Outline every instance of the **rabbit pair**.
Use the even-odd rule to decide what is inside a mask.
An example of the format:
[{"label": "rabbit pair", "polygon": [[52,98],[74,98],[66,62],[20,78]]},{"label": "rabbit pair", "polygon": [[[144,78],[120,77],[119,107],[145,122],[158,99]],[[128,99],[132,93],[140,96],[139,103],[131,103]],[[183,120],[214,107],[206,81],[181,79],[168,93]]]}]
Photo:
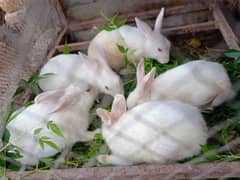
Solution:
[{"label": "rabbit pair", "polygon": [[101,108],[97,109],[97,113],[101,118],[103,123],[102,126],[102,134],[111,150],[111,155],[100,155],[97,157],[98,161],[104,164],[125,165],[129,165],[146,162],[147,163],[165,163],[184,159],[198,154],[201,150],[200,145],[206,143],[207,137],[207,128],[204,120],[200,112],[196,107],[176,101],[154,101],[146,102],[135,107],[128,111],[127,110],[125,99],[122,95],[116,95],[112,107],[112,111],[109,112]]},{"label": "rabbit pair", "polygon": [[97,45],[102,46],[106,54],[106,59],[108,63],[111,68],[118,72],[123,66],[122,59],[122,55],[119,51],[117,45],[120,45],[128,48],[128,59],[130,63],[137,63],[141,57],[145,57],[157,59],[156,60],[161,63],[167,63],[169,60],[169,53],[171,45],[169,41],[161,32],[164,13],[164,8],[162,8],[159,14],[156,19],[154,29],[153,31],[150,26],[146,23],[136,17],[135,20],[137,27],[133,27],[131,26],[125,25],[115,30],[111,31],[102,31],[96,35],[90,43],[88,50],[88,55],[96,60],[98,58],[99,54],[95,47]]},{"label": "rabbit pair", "polygon": [[[22,158],[18,159],[22,164],[29,165],[33,165],[37,163],[39,159],[49,157],[54,155],[59,151],[45,143],[45,148],[41,148],[39,140],[40,141],[41,137],[46,137],[51,139],[49,140],[56,144],[60,152],[61,151],[67,148],[71,148],[72,145],[78,141],[91,141],[98,130],[91,132],[87,131],[89,124],[89,111],[93,104],[98,93],[96,89],[92,88],[86,88],[84,89],[73,85],[71,85],[65,89],[48,91],[42,93],[35,97],[33,105],[31,105],[25,109],[12,120],[6,127],[11,134],[9,142],[19,148],[22,156]],[[47,127],[50,121],[58,126],[63,135],[63,137],[56,134]],[[39,130],[38,134],[35,133]]]},{"label": "rabbit pair", "polygon": [[137,85],[134,91],[130,93],[127,100],[128,108],[132,108],[138,104],[148,101],[155,100],[175,100],[190,104],[195,106],[203,110],[206,109],[210,109],[223,103],[224,102],[233,98],[235,94],[234,90],[232,89],[232,85],[225,69],[221,64],[202,60],[193,61],[189,62],[167,71],[154,79],[155,73],[155,67],[146,75],[144,69],[144,62],[142,59],[137,68]]}]

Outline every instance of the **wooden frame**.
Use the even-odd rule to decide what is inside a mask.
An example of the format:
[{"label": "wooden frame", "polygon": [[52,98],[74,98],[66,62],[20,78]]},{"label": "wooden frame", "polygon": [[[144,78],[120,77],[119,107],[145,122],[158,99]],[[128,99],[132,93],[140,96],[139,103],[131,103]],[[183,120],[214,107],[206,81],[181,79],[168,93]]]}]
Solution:
[{"label": "wooden frame", "polygon": [[[196,32],[215,30],[219,30],[221,33],[227,45],[231,48],[235,49],[239,49],[238,40],[227,21],[222,12],[220,8],[218,3],[213,3],[215,4],[207,6],[205,5],[196,3],[192,5],[187,6],[182,5],[173,7],[166,8],[166,16],[168,16],[176,14],[180,14],[205,10],[208,10],[212,14],[213,18],[205,22],[201,22],[193,24],[175,27],[167,28],[163,29],[163,32],[167,35],[178,35],[191,33]],[[102,23],[102,19],[98,18],[84,21],[69,20],[67,26],[60,35],[56,45],[48,56],[50,58],[54,54],[58,52],[62,52],[64,46],[60,44],[65,34],[71,32],[84,30],[92,28],[94,25]],[[129,24],[134,21],[134,17],[140,17],[144,20],[149,19],[154,17],[158,14],[159,10],[152,10],[144,11],[130,14],[126,15],[121,15],[120,18],[127,18]],[[89,41],[81,41],[83,42],[70,43],[69,46],[71,51],[86,50],[89,44]]]},{"label": "wooden frame", "polygon": [[[88,168],[82,168],[51,170],[46,172],[42,172],[23,178],[26,179],[43,179],[47,177],[50,179],[101,179],[105,178],[114,179],[160,179],[165,178],[172,179],[170,178],[185,179],[196,178],[200,179],[209,178],[238,177],[240,177],[240,162],[222,162],[220,163],[187,164],[154,165],[148,164],[135,166],[121,167],[110,167]],[[186,7],[184,5],[166,8],[166,16],[168,16],[179,13],[186,13],[194,11],[208,10],[212,15],[213,18],[205,22],[196,23],[194,24],[168,28],[163,29],[164,33],[168,35],[177,35],[203,31],[216,30],[220,31],[229,48],[239,49],[238,40],[224,16],[218,4],[216,3],[210,6],[206,6],[202,4],[197,4]],[[55,54],[63,51],[64,46],[61,43],[65,35],[70,32],[89,29],[95,24],[99,24],[103,21],[98,18],[86,21],[78,21],[68,20],[66,26],[59,35],[53,48],[49,51],[48,58],[50,58]],[[121,18],[128,18],[128,23],[132,23],[136,15],[144,19],[149,19],[155,17],[160,10],[152,10],[129,14],[128,16],[122,14]],[[84,42],[69,43],[70,51],[86,50],[90,41],[82,41]],[[25,175],[32,172],[9,172],[8,175],[10,179],[16,179],[20,175]]]}]

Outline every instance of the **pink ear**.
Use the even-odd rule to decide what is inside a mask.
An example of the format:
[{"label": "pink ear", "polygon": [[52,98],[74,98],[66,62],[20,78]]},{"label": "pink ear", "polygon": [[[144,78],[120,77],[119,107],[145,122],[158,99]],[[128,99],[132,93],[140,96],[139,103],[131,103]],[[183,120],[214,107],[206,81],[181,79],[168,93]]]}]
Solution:
[{"label": "pink ear", "polygon": [[114,117],[115,122],[125,113],[127,109],[126,104],[125,97],[122,95],[119,94],[115,96],[114,99],[112,107],[112,111],[111,113],[112,117]]},{"label": "pink ear", "polygon": [[146,38],[150,38],[152,34],[153,31],[152,30],[150,26],[146,23],[139,19],[140,18],[135,17],[135,21],[138,29],[143,32]]},{"label": "pink ear", "polygon": [[151,68],[153,69],[143,78],[142,85],[144,87],[142,87],[144,91],[145,96],[146,95],[150,93],[152,88],[152,84],[154,80],[156,70],[155,68]]},{"label": "pink ear", "polygon": [[139,63],[137,67],[137,84],[140,84],[143,79],[143,78],[145,75],[144,63],[144,59],[142,58]]},{"label": "pink ear", "polygon": [[70,94],[67,94],[65,95],[61,98],[54,104],[53,105],[50,109],[49,107],[49,112],[47,113],[51,114],[49,113],[54,113],[58,112],[63,111],[69,108],[73,105],[77,103],[80,99],[79,98],[80,94],[78,93],[74,93]]},{"label": "pink ear", "polygon": [[107,124],[108,125],[112,125],[113,123],[113,119],[110,113],[111,112],[106,111],[105,109],[99,108],[96,110],[97,115],[101,118],[101,120]]},{"label": "pink ear", "polygon": [[34,102],[37,104],[44,102],[48,103],[52,103],[55,102],[64,95],[65,91],[63,90],[53,90],[51,91],[47,91],[42,93],[35,97]]},{"label": "pink ear", "polygon": [[161,8],[161,10],[159,14],[156,19],[154,29],[155,32],[160,32],[162,28],[162,24],[164,15],[164,8]]}]

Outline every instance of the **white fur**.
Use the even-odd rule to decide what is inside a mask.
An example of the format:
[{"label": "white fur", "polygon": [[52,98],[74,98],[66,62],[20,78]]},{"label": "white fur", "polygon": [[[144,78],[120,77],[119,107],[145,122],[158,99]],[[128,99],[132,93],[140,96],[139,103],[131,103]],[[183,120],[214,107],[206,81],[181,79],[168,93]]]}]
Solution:
[{"label": "white fur", "polygon": [[[117,44],[121,45],[129,49],[128,52],[128,58],[131,63],[135,63],[142,57],[148,57],[156,59],[159,63],[167,63],[169,60],[170,43],[166,37],[161,33],[162,23],[164,12],[164,8],[162,8],[156,20],[154,30],[152,30],[150,26],[138,18],[134,18],[138,27],[134,27],[126,25],[123,26],[118,29],[111,31],[102,31],[98,33],[90,43],[88,50],[88,55],[94,58],[98,57],[98,53],[94,47],[97,45],[103,47],[106,53],[107,61],[111,68],[117,71],[123,66],[122,59],[122,55],[117,48]],[[162,51],[160,52],[158,51],[159,47]]]},{"label": "white fur", "polygon": [[73,83],[80,86],[83,86],[88,84],[99,89],[100,91],[113,96],[118,93],[123,93],[122,83],[118,75],[112,71],[104,61],[104,57],[100,57],[101,55],[97,56],[100,60],[97,62],[80,53],[79,55],[75,54],[71,54],[65,55],[64,54],[58,55],[50,59],[48,63],[41,69],[40,74],[41,75],[49,73],[53,73],[53,75],[50,75],[46,78],[40,80],[39,83],[40,88],[45,91],[49,90],[53,90],[57,89],[66,88],[68,85]]},{"label": "white fur", "polygon": [[[124,165],[128,165],[145,162],[150,163],[165,163],[179,160],[196,155],[200,152],[200,145],[206,143],[207,137],[207,127],[201,114],[196,107],[176,101],[151,101],[137,106],[134,108],[126,112],[124,110],[117,113],[115,112],[124,109],[122,103],[118,103],[118,105],[112,107],[112,112],[108,112],[99,108],[97,111],[98,115],[101,117],[103,122],[102,129],[103,136],[111,150],[111,155],[99,155],[98,160],[102,163],[107,164]],[[119,97],[115,96],[114,101],[118,101]],[[125,101],[124,97],[120,97],[121,101]]]},{"label": "white fur", "polygon": [[[97,91],[93,89],[86,91],[71,85],[66,90],[50,91],[41,94],[35,98],[35,103],[28,107],[7,125],[7,128],[10,132],[11,136],[9,142],[21,149],[22,158],[17,160],[23,164],[32,165],[37,163],[39,159],[49,157],[54,155],[59,152],[46,144],[44,150],[39,146],[39,138],[43,136],[47,136],[62,150],[69,147],[78,141],[90,141],[94,136],[95,132],[86,131],[89,125],[89,111],[97,95]],[[60,129],[64,136],[65,137],[59,137],[46,127],[49,121],[53,121]],[[34,130],[39,128],[43,128],[38,135],[34,135]]]},{"label": "white fur", "polygon": [[[153,81],[148,84],[148,86],[145,86],[143,81],[138,78],[138,83],[136,88],[129,96],[127,100],[128,108],[132,108],[138,104],[151,100],[176,100],[180,101],[185,102],[203,109],[215,107],[232,98],[235,94],[232,88],[232,85],[226,71],[222,65],[217,63],[201,60],[196,61],[192,61],[185,64],[179,66],[164,73],[160,75]],[[140,70],[144,77],[144,67],[142,67],[143,61],[138,65],[138,74]]]}]

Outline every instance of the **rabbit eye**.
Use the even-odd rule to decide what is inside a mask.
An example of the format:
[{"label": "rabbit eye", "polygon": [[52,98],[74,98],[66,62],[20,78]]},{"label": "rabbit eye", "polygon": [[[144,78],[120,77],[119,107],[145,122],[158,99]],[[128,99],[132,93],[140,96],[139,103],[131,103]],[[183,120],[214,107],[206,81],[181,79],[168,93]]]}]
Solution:
[{"label": "rabbit eye", "polygon": [[162,52],[162,49],[160,48],[157,49],[159,50],[157,51]]},{"label": "rabbit eye", "polygon": [[109,90],[109,87],[107,86],[104,87],[106,88],[104,89]]}]

